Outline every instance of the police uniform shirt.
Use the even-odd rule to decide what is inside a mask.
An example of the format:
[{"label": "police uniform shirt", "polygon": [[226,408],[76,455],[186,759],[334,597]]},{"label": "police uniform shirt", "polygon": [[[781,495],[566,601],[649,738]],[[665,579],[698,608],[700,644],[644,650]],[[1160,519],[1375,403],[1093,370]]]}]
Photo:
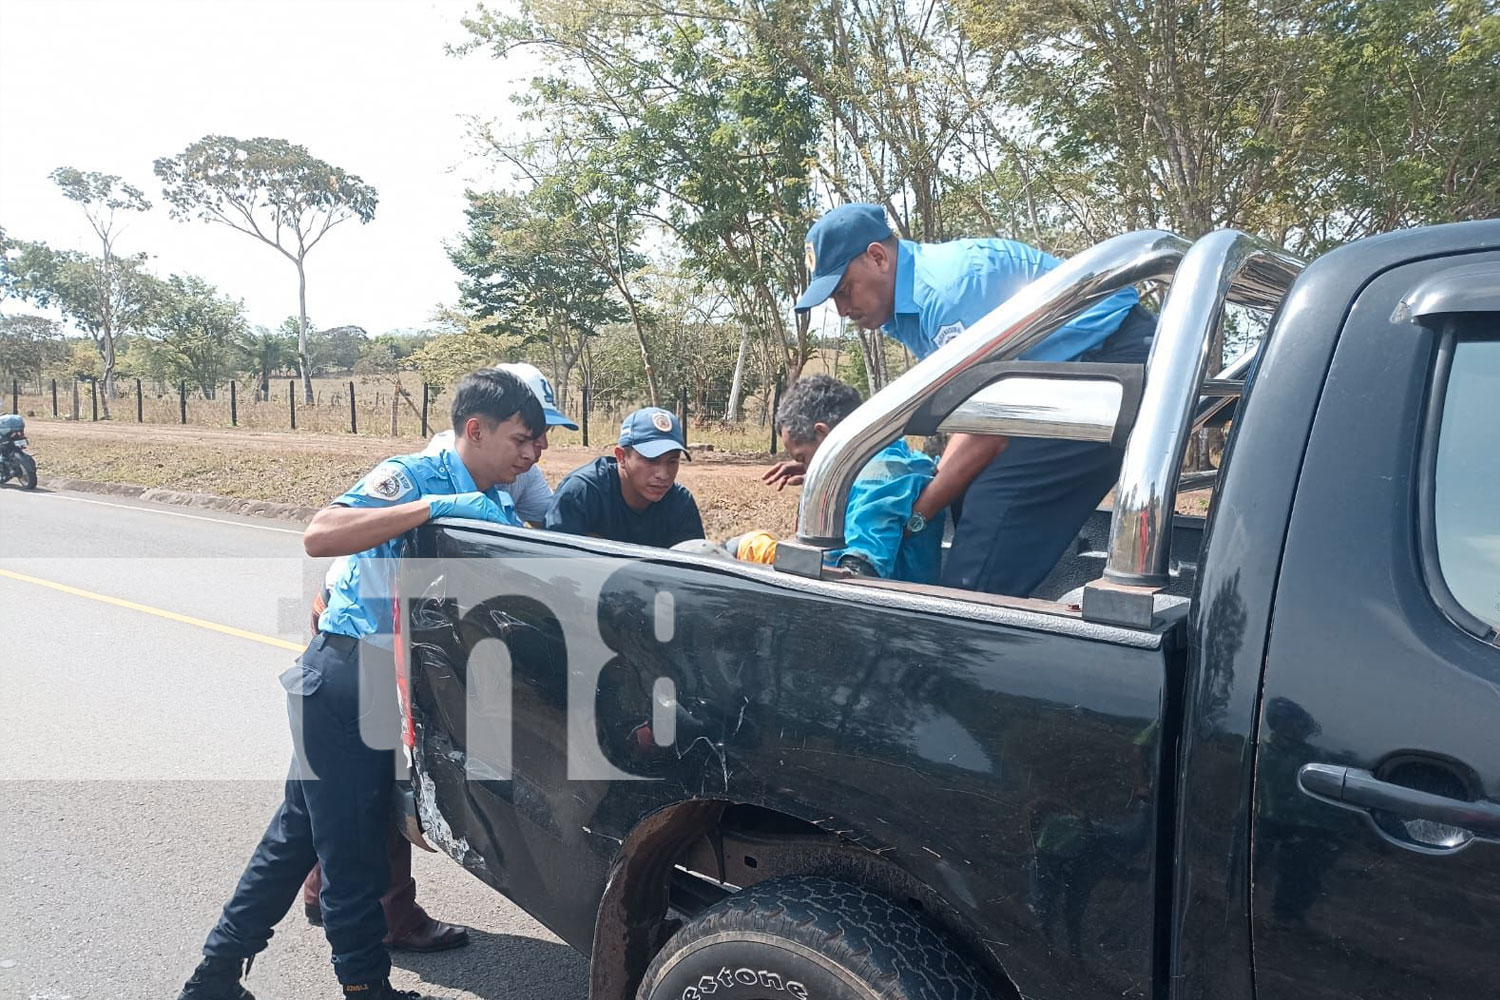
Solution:
[{"label": "police uniform shirt", "polygon": [[[552,502],[553,492],[539,464],[535,464],[510,484],[497,484],[496,489],[510,497],[517,515],[522,521],[535,525],[542,524]],[[439,454],[442,450],[454,448],[454,432],[450,429],[435,434],[423,452],[423,456]]]},{"label": "police uniform shirt", "polygon": [[[1062,263],[1059,259],[1026,244],[1004,239],[964,239],[935,244],[899,240],[896,268],[895,307],[892,318],[882,327],[884,333],[901,342],[921,360],[964,331],[1034,280]],[[1116,331],[1140,298],[1134,289],[1126,287],[1088,309],[1021,356],[1026,361],[1069,361],[1095,348]]]},{"label": "police uniform shirt", "polygon": [[545,529],[665,548],[686,540],[703,538],[705,534],[697,505],[690,491],[676,482],[663,498],[640,512],[633,511],[626,503],[622,493],[616,458],[607,455],[572,472],[560,483],[545,521]]},{"label": "police uniform shirt", "polygon": [[[329,602],[319,619],[319,630],[356,637],[384,637],[389,642],[394,561],[404,550],[405,535],[364,551],[336,561],[328,573]],[[357,508],[389,507],[426,497],[477,492],[477,486],[456,450],[449,448],[436,453],[399,456],[385,460],[332,503]],[[520,526],[509,496],[495,486],[483,492],[503,511],[512,525]]]}]

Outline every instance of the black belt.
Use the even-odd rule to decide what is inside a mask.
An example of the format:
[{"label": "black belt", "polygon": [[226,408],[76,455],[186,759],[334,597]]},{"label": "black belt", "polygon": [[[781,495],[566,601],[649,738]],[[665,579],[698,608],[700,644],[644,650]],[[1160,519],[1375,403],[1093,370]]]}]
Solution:
[{"label": "black belt", "polygon": [[333,649],[340,652],[348,652],[358,646],[360,639],[343,634],[324,631],[320,631],[314,639],[315,644],[320,640],[322,647]]}]

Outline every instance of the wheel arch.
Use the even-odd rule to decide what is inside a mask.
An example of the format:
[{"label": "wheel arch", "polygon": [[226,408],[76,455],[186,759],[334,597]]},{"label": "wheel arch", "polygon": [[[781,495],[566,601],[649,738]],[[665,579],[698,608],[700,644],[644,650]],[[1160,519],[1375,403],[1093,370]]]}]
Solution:
[{"label": "wheel arch", "polygon": [[723,894],[774,878],[792,875],[819,875],[862,886],[920,911],[981,969],[997,1000],[1019,1000],[1020,995],[999,961],[992,944],[935,889],[886,856],[850,840],[858,833],[839,827],[837,833],[789,813],[759,805],[719,799],[696,799],[668,805],[643,819],[627,834],[612,864],[597,914],[590,958],[590,1000],[633,1000],[651,959],[681,923],[670,917],[668,907],[685,902],[680,890],[685,883],[721,884]]}]

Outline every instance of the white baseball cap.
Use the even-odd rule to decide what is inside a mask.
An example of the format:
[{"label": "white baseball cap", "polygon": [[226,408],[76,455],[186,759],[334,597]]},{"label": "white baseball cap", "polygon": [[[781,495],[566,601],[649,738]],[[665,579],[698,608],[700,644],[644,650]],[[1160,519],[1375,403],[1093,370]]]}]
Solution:
[{"label": "white baseball cap", "polygon": [[528,363],[503,363],[492,366],[498,370],[505,371],[519,378],[527,384],[542,405],[547,426],[563,426],[577,431],[578,425],[556,408],[556,398],[550,382],[538,368]]}]

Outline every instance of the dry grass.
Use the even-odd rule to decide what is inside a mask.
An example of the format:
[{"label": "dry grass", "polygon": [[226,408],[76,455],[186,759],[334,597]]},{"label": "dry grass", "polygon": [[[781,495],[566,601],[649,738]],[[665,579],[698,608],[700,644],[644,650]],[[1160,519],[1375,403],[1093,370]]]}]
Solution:
[{"label": "dry grass", "polygon": [[[189,392],[184,423],[182,401],[175,389],[160,396],[147,386],[143,392],[138,411],[132,380],[121,380],[122,395],[110,403],[114,423],[173,427],[291,431],[292,410],[287,379],[272,382],[269,400],[261,401],[253,393],[239,392],[232,406],[227,386],[211,401]],[[355,410],[353,424],[361,438],[421,437],[421,388],[406,387],[410,396],[399,397],[389,379],[354,379]],[[348,379],[314,379],[315,405],[306,405],[297,386],[296,432],[342,435],[351,433]],[[770,428],[754,417],[755,408],[749,405],[750,418],[737,425],[700,421],[689,412],[689,438],[693,444],[742,455],[766,454],[770,446]],[[600,406],[590,412],[590,446],[606,445],[616,438],[621,420],[633,406]],[[24,386],[17,400],[19,411],[30,420],[53,419],[51,393],[29,393]],[[447,427],[451,395],[442,392],[429,398],[428,425],[432,433]],[[58,419],[72,417],[72,384],[58,384]],[[92,422],[93,408],[88,383],[79,384],[79,422]],[[558,428],[552,435],[556,444],[582,446],[582,432]],[[7,384],[2,406],[8,413],[12,401]]]},{"label": "dry grass", "polygon": [[[115,422],[79,423],[32,419],[27,426],[42,476],[126,483],[237,498],[320,506],[339,494],[387,456],[420,450],[423,443],[419,437],[392,438],[237,430],[216,430],[165,425],[157,426]],[[685,463],[679,480],[695,493],[710,537],[722,538],[754,527],[785,535],[794,531],[797,491],[778,492],[760,482],[767,460],[698,450],[692,463]],[[601,449],[554,444],[542,457],[543,470],[554,485],[570,471],[603,453]]]}]

